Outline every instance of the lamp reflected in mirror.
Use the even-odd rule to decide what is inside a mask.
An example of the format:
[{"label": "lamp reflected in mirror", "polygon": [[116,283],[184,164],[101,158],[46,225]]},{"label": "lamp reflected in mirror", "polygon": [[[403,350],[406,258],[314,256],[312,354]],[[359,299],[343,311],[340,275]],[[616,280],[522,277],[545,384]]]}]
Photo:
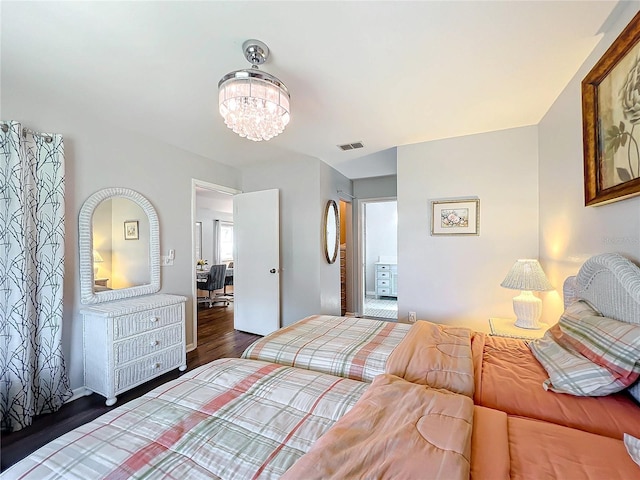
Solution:
[{"label": "lamp reflected in mirror", "polygon": [[104,260],[98,251],[94,249],[92,253],[94,266],[94,278],[98,278],[99,264],[104,262]]}]

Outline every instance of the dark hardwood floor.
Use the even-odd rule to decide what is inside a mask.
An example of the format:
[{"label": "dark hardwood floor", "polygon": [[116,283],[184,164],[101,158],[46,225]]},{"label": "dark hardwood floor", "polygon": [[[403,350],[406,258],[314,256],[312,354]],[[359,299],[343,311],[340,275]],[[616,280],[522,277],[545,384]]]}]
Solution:
[{"label": "dark hardwood floor", "polygon": [[[50,441],[77,427],[94,419],[112,409],[136,398],[158,386],[183,374],[176,369],[120,395],[115,406],[109,408],[105,404],[105,398],[96,394],[89,395],[63,405],[59,411],[37,417],[31,426],[10,434],[3,434],[0,440],[0,471],[4,470]],[[198,308],[198,348],[187,353],[187,371],[219,358],[239,357],[250,344],[260,337],[256,335],[238,331],[233,329],[233,301],[228,307],[220,306]]]}]

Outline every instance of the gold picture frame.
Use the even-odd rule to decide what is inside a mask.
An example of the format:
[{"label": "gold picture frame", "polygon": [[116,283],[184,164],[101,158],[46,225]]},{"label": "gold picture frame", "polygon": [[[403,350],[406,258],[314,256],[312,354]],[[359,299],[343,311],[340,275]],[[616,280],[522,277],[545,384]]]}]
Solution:
[{"label": "gold picture frame", "polygon": [[584,186],[586,206],[599,205],[625,199],[640,194],[640,13],[638,13],[582,81],[582,103],[584,158]]},{"label": "gold picture frame", "polygon": [[480,221],[479,199],[457,199],[453,200],[431,201],[431,236],[448,235],[467,235],[478,236]]}]

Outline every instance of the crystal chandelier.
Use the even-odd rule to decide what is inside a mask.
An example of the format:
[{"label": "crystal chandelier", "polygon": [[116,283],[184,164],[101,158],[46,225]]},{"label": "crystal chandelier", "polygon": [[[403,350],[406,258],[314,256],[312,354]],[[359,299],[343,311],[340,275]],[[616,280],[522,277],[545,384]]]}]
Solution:
[{"label": "crystal chandelier", "polygon": [[264,43],[257,40],[246,40],[242,46],[246,59],[252,64],[251,68],[232,72],[224,76],[219,82],[219,110],[227,126],[240,136],[255,141],[269,140],[283,132],[290,119],[290,97],[286,86],[277,78],[265,72],[258,70],[258,66],[266,61],[269,55],[269,49]]}]

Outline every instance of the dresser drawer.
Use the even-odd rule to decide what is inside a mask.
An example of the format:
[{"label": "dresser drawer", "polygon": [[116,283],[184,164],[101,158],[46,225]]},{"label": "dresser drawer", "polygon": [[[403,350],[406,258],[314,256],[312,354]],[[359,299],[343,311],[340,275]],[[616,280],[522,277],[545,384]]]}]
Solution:
[{"label": "dresser drawer", "polygon": [[377,278],[380,279],[390,278],[390,274],[391,275],[389,271],[378,271],[377,274]]},{"label": "dresser drawer", "polygon": [[140,359],[121,368],[115,369],[115,392],[116,394],[133,386],[155,377],[162,373],[170,370],[179,366],[183,363],[182,353],[183,349],[183,345],[177,345],[169,349]]},{"label": "dresser drawer", "polygon": [[380,265],[376,265],[377,270],[380,271],[386,271],[390,270],[390,265],[386,264],[382,264]]},{"label": "dresser drawer", "polygon": [[140,333],[165,326],[182,322],[182,310],[183,306],[179,304],[162,307],[157,308],[120,316],[114,319],[114,329],[113,336],[114,340],[118,340]]},{"label": "dresser drawer", "polygon": [[168,327],[153,330],[148,333],[143,334],[114,343],[114,363],[116,367],[139,358],[162,350],[173,345],[182,344],[183,340],[183,328],[181,324],[175,324]]},{"label": "dresser drawer", "polygon": [[379,289],[382,288],[387,287],[388,289],[391,285],[391,281],[387,279],[388,280],[378,280],[377,283]]},{"label": "dresser drawer", "polygon": [[390,288],[378,288],[377,292],[376,292],[378,296],[385,295],[389,295],[390,293]]}]

